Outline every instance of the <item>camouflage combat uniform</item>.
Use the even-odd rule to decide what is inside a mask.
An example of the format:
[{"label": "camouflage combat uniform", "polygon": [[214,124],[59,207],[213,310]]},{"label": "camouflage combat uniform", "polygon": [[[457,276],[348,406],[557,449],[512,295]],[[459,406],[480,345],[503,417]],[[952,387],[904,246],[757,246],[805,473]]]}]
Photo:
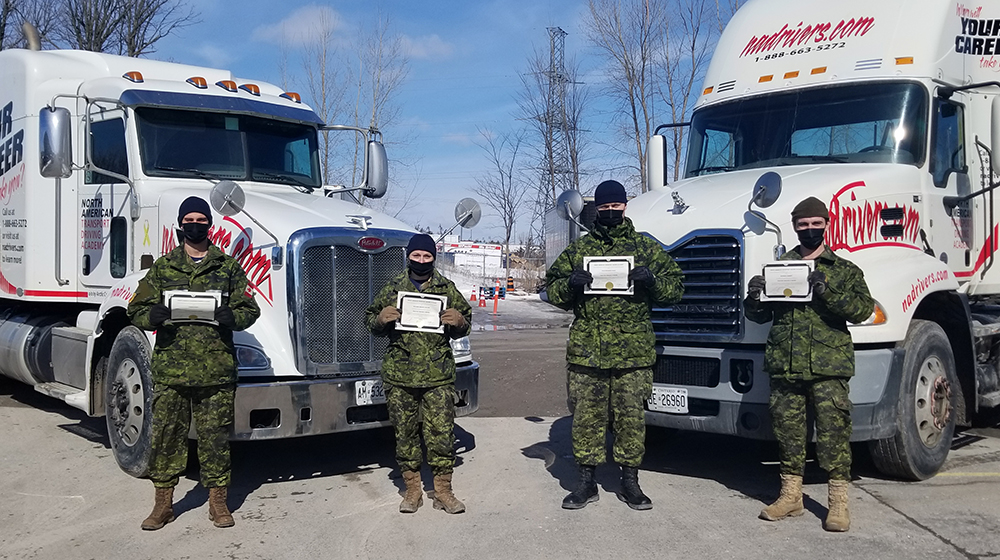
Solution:
[{"label": "camouflage combat uniform", "polygon": [[396,457],[402,471],[419,471],[422,461],[420,442],[420,423],[422,419],[424,441],[427,451],[427,461],[436,476],[453,473],[454,461],[455,379],[456,369],[449,340],[469,335],[471,327],[471,307],[452,282],[435,270],[430,278],[420,286],[420,293],[448,296],[447,308],[453,308],[462,314],[467,324],[462,329],[445,325],[445,334],[395,330],[392,323],[380,326],[377,321],[379,313],[385,306],[396,306],[398,292],[418,292],[406,271],[391,280],[379,293],[367,311],[367,325],[375,336],[388,336],[390,341],[383,361],[382,376],[385,386],[388,411],[396,433]]},{"label": "camouflage combat uniform", "polygon": [[[682,272],[666,251],[653,239],[637,232],[626,217],[621,225],[609,228],[597,223],[589,234],[570,245],[554,262],[546,276],[547,296],[550,303],[574,312],[567,348],[570,399],[574,402],[572,434],[574,455],[579,465],[599,465],[606,460],[605,435],[610,415],[615,436],[613,461],[628,467],[636,467],[641,463],[645,448],[644,402],[652,392],[652,367],[656,362],[655,337],[650,318],[651,306],[668,304],[679,300],[683,293]],[[655,285],[649,289],[637,288],[634,295],[583,295],[571,289],[568,279],[573,270],[582,268],[584,256],[630,256],[634,256],[634,266],[646,266],[655,278]]]},{"label": "camouflage combat uniform", "polygon": [[169,290],[222,291],[222,303],[232,309],[238,331],[247,328],[259,317],[260,309],[248,291],[248,281],[240,264],[213,245],[209,245],[208,253],[200,263],[194,263],[181,245],[157,260],[140,282],[128,308],[128,315],[134,325],[145,330],[156,330],[156,340],[152,360],[153,401],[152,442],[149,475],[156,488],[174,487],[186,468],[190,422],[194,418],[198,439],[198,451],[202,485],[208,488],[229,486],[231,474],[228,433],[234,420],[234,403],[236,369],[232,330],[219,326],[191,324],[153,326],[148,319],[151,306],[163,302],[163,292]]},{"label": "camouflage combat uniform", "polygon": [[[760,324],[773,320],[766,346],[764,367],[770,378],[771,390],[770,405],[773,429],[779,445],[782,474],[804,475],[807,431],[806,408],[811,401],[816,418],[817,459],[820,465],[836,480],[851,480],[851,403],[849,397],[849,378],[854,375],[854,348],[846,322],[858,323],[869,318],[874,310],[874,304],[860,268],[826,248],[815,260],[815,268],[827,276],[827,290],[808,303],[786,303],[762,302],[748,297],[744,303],[747,318]],[[800,247],[783,255],[782,260],[801,260]]]}]

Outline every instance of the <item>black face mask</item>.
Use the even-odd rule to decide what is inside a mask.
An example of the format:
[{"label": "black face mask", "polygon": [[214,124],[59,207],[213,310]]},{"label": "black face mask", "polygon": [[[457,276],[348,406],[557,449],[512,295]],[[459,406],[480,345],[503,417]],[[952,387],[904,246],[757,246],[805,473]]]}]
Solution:
[{"label": "black face mask", "polygon": [[188,241],[194,244],[198,244],[206,240],[210,226],[210,224],[189,222],[181,224],[181,229],[183,230],[184,238]]},{"label": "black face mask", "polygon": [[597,210],[597,222],[602,225],[609,228],[617,226],[624,222],[624,210],[606,209],[608,210]]},{"label": "black face mask", "polygon": [[419,277],[429,276],[432,272],[434,268],[434,262],[432,261],[424,263],[417,262],[412,260],[408,260],[408,267],[411,273],[416,276]]},{"label": "black face mask", "polygon": [[823,243],[825,231],[825,228],[808,228],[810,229],[798,230],[796,231],[800,244],[806,249],[811,251],[816,249]]}]

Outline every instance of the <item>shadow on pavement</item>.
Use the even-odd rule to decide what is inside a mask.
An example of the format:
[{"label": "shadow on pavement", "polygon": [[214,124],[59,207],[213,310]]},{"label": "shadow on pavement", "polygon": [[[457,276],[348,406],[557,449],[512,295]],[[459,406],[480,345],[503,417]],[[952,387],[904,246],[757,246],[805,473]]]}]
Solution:
[{"label": "shadow on pavement", "polygon": [[[777,497],[780,484],[777,443],[712,434],[680,431],[649,426],[647,430],[645,455],[640,470],[693,478],[712,480],[763,505],[770,503]],[[521,450],[524,456],[542,460],[544,468],[568,492],[574,490],[578,477],[577,467],[573,458],[571,436],[572,416],[567,416],[553,421],[548,440],[536,443]],[[609,430],[608,463],[597,468],[596,479],[605,492],[616,493],[620,486],[620,472],[612,459],[610,428]],[[864,445],[853,444],[854,472],[866,476],[878,476]],[[806,489],[804,502],[806,509],[818,517],[824,517],[827,511],[824,485],[819,493]],[[805,484],[826,484],[827,476],[815,461],[814,448],[811,444],[808,451]],[[542,421],[528,416],[527,421]],[[651,496],[655,504],[657,497]]]}]

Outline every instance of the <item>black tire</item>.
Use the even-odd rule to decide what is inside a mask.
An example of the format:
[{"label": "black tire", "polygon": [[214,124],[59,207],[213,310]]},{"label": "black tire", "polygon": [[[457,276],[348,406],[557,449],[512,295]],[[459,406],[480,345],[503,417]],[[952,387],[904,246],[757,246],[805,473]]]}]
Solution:
[{"label": "black tire", "polygon": [[884,474],[909,480],[924,480],[936,474],[947,458],[955,431],[955,393],[950,388],[957,386],[956,368],[952,349],[944,330],[934,322],[914,319],[909,329],[904,344],[905,352],[896,421],[897,432],[893,437],[869,442],[871,455],[877,469]]},{"label": "black tire", "polygon": [[150,373],[151,351],[145,333],[133,326],[127,326],[119,333],[114,342],[109,355],[105,383],[105,412],[111,447],[119,467],[128,474],[139,478],[147,476],[151,450],[151,415],[152,386]]}]

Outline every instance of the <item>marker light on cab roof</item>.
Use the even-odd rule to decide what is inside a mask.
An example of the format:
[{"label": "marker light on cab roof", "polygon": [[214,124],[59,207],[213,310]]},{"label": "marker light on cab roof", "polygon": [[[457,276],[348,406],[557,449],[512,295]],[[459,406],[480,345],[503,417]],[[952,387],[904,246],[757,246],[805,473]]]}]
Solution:
[{"label": "marker light on cab roof", "polygon": [[293,101],[296,103],[301,103],[301,97],[298,93],[292,92],[285,92],[280,95],[280,97]]},{"label": "marker light on cab roof", "polygon": [[259,86],[255,84],[244,84],[240,86],[239,85],[239,89],[246,91],[255,96],[259,96],[260,94]]},{"label": "marker light on cab roof", "polygon": [[186,82],[192,85],[197,88],[202,89],[206,89],[208,86],[206,79],[203,77],[197,76],[187,78]]},{"label": "marker light on cab roof", "polygon": [[230,92],[235,93],[237,92],[237,86],[235,82],[230,80],[222,80],[217,82],[216,81],[216,85]]},{"label": "marker light on cab roof", "polygon": [[123,78],[124,78],[135,83],[143,83],[143,77],[141,73],[137,71],[131,71],[123,74]]},{"label": "marker light on cab roof", "polygon": [[895,59],[896,65],[909,65],[914,63],[914,59],[911,55],[911,57],[896,57]]}]

